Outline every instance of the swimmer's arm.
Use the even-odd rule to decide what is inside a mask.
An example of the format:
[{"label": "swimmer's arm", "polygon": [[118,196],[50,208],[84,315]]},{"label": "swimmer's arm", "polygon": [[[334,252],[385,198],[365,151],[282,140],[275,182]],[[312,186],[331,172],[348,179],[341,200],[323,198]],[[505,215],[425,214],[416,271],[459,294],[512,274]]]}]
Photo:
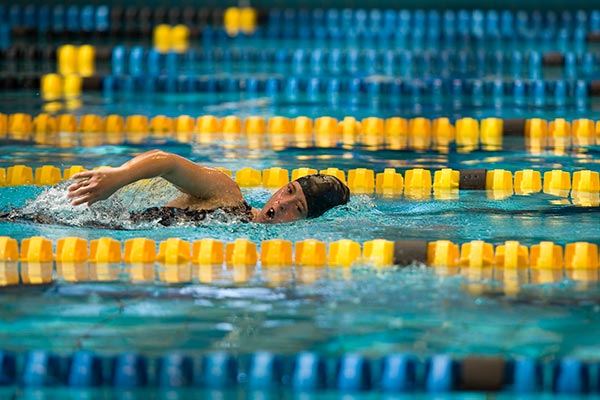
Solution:
[{"label": "swimmer's arm", "polygon": [[86,203],[90,205],[98,201],[106,199],[120,188],[141,179],[161,177],[172,183],[181,191],[196,198],[205,200],[216,199],[222,200],[226,204],[235,204],[242,199],[241,192],[235,182],[225,174],[215,169],[201,166],[180,156],[158,150],[155,150],[141,154],[117,168],[105,168],[92,171],[85,171],[72,176],[75,181],[68,189],[68,196],[73,199],[72,204],[77,205]]}]

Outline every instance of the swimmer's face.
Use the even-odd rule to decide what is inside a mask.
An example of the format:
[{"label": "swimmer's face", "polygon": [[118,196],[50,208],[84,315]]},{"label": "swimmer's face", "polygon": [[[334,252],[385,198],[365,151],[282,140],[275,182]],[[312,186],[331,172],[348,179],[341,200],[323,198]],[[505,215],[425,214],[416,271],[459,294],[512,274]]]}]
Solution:
[{"label": "swimmer's face", "polygon": [[293,181],[280,188],[267,202],[258,215],[256,221],[260,223],[282,223],[291,222],[306,218],[308,210],[305,196],[299,183],[295,181]]}]

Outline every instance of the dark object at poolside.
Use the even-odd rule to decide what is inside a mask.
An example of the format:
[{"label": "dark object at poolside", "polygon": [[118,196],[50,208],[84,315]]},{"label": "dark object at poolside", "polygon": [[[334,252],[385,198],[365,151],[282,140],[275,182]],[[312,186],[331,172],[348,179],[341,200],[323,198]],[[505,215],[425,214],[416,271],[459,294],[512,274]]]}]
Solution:
[{"label": "dark object at poolside", "polygon": [[466,170],[460,170],[459,190],[485,190],[486,186],[486,177],[487,169],[468,169]]},{"label": "dark object at poolside", "polygon": [[513,118],[509,119],[503,119],[503,136],[524,136],[525,132],[525,126],[526,120],[523,118]]},{"label": "dark object at poolside", "polygon": [[427,253],[428,245],[426,241],[422,240],[397,240],[394,244],[394,265],[406,266],[415,263],[420,263],[427,264]]},{"label": "dark object at poolside", "polygon": [[543,66],[549,67],[558,66],[563,66],[564,64],[564,60],[565,58],[563,53],[559,51],[548,51],[543,54],[542,61]]},{"label": "dark object at poolside", "polygon": [[112,56],[113,47],[111,46],[104,46],[100,45],[95,47],[95,55],[96,61],[110,61]]},{"label": "dark object at poolside", "polygon": [[588,32],[586,36],[586,40],[589,42],[600,42],[600,31],[590,31],[592,32]]},{"label": "dark object at poolside", "polygon": [[501,391],[505,378],[505,366],[506,362],[504,358],[500,357],[479,357],[474,356],[461,359],[460,366],[461,370],[460,377],[460,389],[470,391]]},{"label": "dark object at poolside", "polygon": [[93,76],[91,77],[86,77],[82,79],[82,89],[85,91],[99,91],[103,89],[103,77],[99,76]]},{"label": "dark object at poolside", "polygon": [[593,97],[600,97],[600,80],[594,80],[590,82],[588,89],[588,94]]}]

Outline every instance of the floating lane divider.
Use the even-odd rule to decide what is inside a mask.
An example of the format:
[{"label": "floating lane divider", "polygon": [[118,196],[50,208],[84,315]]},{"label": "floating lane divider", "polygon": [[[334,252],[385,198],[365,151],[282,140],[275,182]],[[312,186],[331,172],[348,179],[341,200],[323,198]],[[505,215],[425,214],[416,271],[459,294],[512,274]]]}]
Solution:
[{"label": "floating lane divider", "polygon": [[[501,169],[490,170],[484,169],[473,169],[455,170],[447,168],[434,171],[418,168],[406,170],[403,175],[392,168],[387,168],[382,172],[376,174],[374,170],[363,168],[352,169],[347,172],[337,168],[329,168],[320,170],[305,167],[292,170],[291,180],[317,172],[336,176],[348,186],[353,194],[374,194],[388,196],[400,196],[403,192],[407,199],[421,200],[430,198],[432,193],[437,200],[456,199],[460,190],[485,190],[489,198],[501,200],[513,195],[528,195],[541,192],[561,197],[571,196],[575,205],[584,206],[598,206],[600,202],[600,173],[592,170],[581,170],[571,173],[561,170],[553,170],[542,172],[531,169],[520,170],[514,173]],[[0,169],[0,186],[45,185],[54,185],[63,180],[67,180],[73,175],[84,170],[83,166],[73,166],[65,169],[62,173],[59,168],[48,165],[36,168],[35,173],[31,167],[20,165]],[[236,171],[234,179],[241,188],[262,187],[276,190],[291,181],[289,170],[277,167],[262,170],[246,167]],[[233,174],[229,169],[217,168],[232,178]]]},{"label": "floating lane divider", "polygon": [[406,79],[390,77],[382,77],[378,79],[367,77],[328,76],[324,77],[307,77],[306,74],[282,78],[278,72],[262,77],[232,74],[223,76],[188,74],[170,74],[160,73],[156,75],[142,73],[138,75],[104,75],[102,85],[103,95],[107,97],[129,95],[133,93],[205,93],[209,94],[228,93],[243,93],[249,97],[266,97],[276,100],[297,101],[301,96],[313,101],[321,99],[331,104],[348,103],[369,103],[373,107],[378,107],[377,102],[401,106],[400,97],[419,100],[428,95],[432,96],[432,101],[441,102],[447,98],[455,98],[476,103],[530,105],[535,107],[576,105],[580,108],[586,108],[590,96],[596,97],[600,94],[597,80],[586,78],[551,80],[525,78],[520,79],[485,81],[481,78],[464,78]]},{"label": "floating lane divider", "polygon": [[[281,239],[265,240],[258,245],[247,239],[240,238],[228,243],[209,238],[197,240],[192,243],[178,238],[170,238],[159,243],[147,238],[128,239],[124,243],[107,237],[89,241],[76,237],[59,238],[54,246],[50,240],[43,237],[24,238],[19,245],[16,239],[2,236],[0,240],[0,285],[6,285],[51,283],[56,279],[69,282],[86,281],[113,281],[124,279],[139,282],[189,283],[195,281],[208,283],[222,279],[230,279],[236,282],[246,282],[253,276],[257,267],[270,280],[278,282],[286,278],[281,268],[294,266],[298,271],[297,278],[309,282],[317,280],[325,269],[346,271],[351,266],[382,268],[397,266],[422,265],[434,268],[441,274],[463,274],[474,280],[491,279],[493,273],[497,279],[510,282],[515,274],[531,274],[531,283],[558,281],[566,276],[575,280],[597,281],[600,269],[598,244],[586,242],[567,243],[564,247],[547,241],[527,247],[516,241],[508,241],[496,246],[477,239],[460,245],[444,240],[428,242],[420,240],[391,240],[375,239],[362,244],[344,239],[327,244],[314,239],[308,239],[294,243]],[[122,268],[129,278],[120,277]]]},{"label": "floating lane divider", "polygon": [[392,353],[380,358],[367,357],[357,353],[346,353],[336,356],[328,356],[310,352],[291,354],[279,354],[265,351],[243,354],[220,352],[187,353],[183,351],[175,351],[156,356],[148,356],[134,351],[108,355],[85,350],[64,355],[45,350],[32,350],[24,353],[1,351],[3,383],[7,386],[21,385],[26,388],[67,387],[82,391],[100,387],[125,390],[134,395],[136,389],[159,388],[177,395],[177,390],[208,389],[213,393],[224,391],[229,394],[250,390],[257,394],[270,393],[276,389],[281,395],[287,391],[308,395],[322,391],[346,393],[371,392],[388,393],[442,393],[466,391],[491,392],[519,395],[529,395],[537,393],[588,394],[595,388],[598,378],[592,374],[595,364],[569,357],[548,361],[530,357],[509,359],[501,356],[469,355],[458,359],[442,353],[420,358],[412,354]]},{"label": "floating lane divider", "polygon": [[[232,73],[249,72],[259,67],[262,75],[274,74],[301,77],[308,75],[322,79],[319,84],[327,86],[346,82],[340,78],[362,71],[368,75],[384,75],[388,78],[424,79],[423,71],[442,77],[453,76],[463,81],[452,81],[452,92],[468,94],[472,89],[465,85],[476,81],[464,77],[483,79],[483,89],[491,96],[497,97],[505,92],[510,92],[515,80],[541,80],[545,68],[552,68],[555,78],[545,83],[557,98],[566,95],[565,91],[574,79],[591,79],[589,95],[597,95],[596,66],[598,57],[594,52],[577,53],[569,51],[521,52],[454,50],[444,50],[434,53],[416,50],[370,49],[360,51],[356,49],[256,48],[249,47],[235,48],[208,48],[200,50],[189,47],[189,32],[185,26],[158,25],[154,30],[153,47],[135,46],[83,45],[86,51],[93,50],[96,61],[103,62],[107,68],[97,72],[102,76],[86,73],[86,77],[100,79],[109,72],[113,77],[130,76],[158,77],[162,75],[186,79],[191,71],[196,75],[209,75],[213,73],[215,63],[219,65],[219,71]],[[82,45],[43,46],[27,46],[16,44],[0,51],[0,59],[5,63],[4,85],[8,76],[20,76],[20,63],[29,63],[29,70],[50,71],[47,66],[55,63],[62,48],[71,46],[77,48]],[[68,63],[74,64],[79,52],[71,52],[73,60],[63,57]],[[423,83],[424,90],[437,88]],[[269,82],[285,83],[272,77]],[[336,80],[323,80],[326,76]],[[490,81],[490,77],[497,77],[496,81]],[[264,85],[263,80],[256,81]]]},{"label": "floating lane divider", "polygon": [[[358,120],[350,115],[341,120],[326,116],[313,119],[302,116],[291,118],[276,116],[267,119],[253,115],[243,119],[233,115],[220,118],[210,115],[195,117],[183,115],[174,118],[158,115],[150,118],[142,115],[123,116],[114,114],[102,117],[94,114],[88,114],[78,117],[72,114],[53,115],[44,113],[35,116],[23,113],[8,114],[0,114],[0,139],[19,140],[64,147],[130,143],[137,144],[159,139],[172,139],[183,143],[193,142],[212,144],[216,141],[235,141],[254,148],[268,147],[279,149],[292,145],[305,148],[316,147],[320,148],[361,146],[367,149],[379,149],[424,151],[428,150],[447,151],[454,145],[457,151],[498,150],[502,148],[504,137],[515,136],[524,138],[524,148],[531,152],[560,151],[600,144],[600,121],[582,118],[569,121],[562,118],[552,120],[538,119],[510,119],[488,118],[478,120],[467,117],[458,119],[453,123],[447,118],[428,119],[420,117],[410,118],[395,117],[387,118],[369,117]],[[43,83],[49,87],[47,95],[54,99],[65,93],[62,88],[75,95],[80,88],[81,78],[77,75],[70,75],[76,83],[61,83],[63,79],[59,74],[54,74]]]},{"label": "floating lane divider", "polygon": [[[513,80],[541,80],[545,68],[552,68],[556,78],[544,81],[548,87],[564,85],[566,81],[560,80],[586,79],[595,80],[597,56],[593,51],[580,54],[569,51],[513,51],[509,52],[501,51],[443,50],[436,52],[406,49],[395,50],[393,45],[382,49],[371,48],[363,50],[335,48],[331,49],[281,48],[207,48],[199,50],[185,46],[172,46],[170,26],[165,26],[162,31],[155,31],[155,43],[153,48],[138,46],[129,47],[121,45],[113,47],[110,56],[111,75],[116,79],[125,76],[149,78],[162,76],[184,78],[191,73],[198,75],[212,74],[217,63],[220,73],[249,73],[260,68],[262,75],[282,75],[293,76],[297,79],[307,75],[314,78],[321,78],[320,84],[326,86],[334,84],[329,82],[347,82],[339,78],[361,72],[368,75],[384,75],[382,81],[400,78],[407,80],[426,80],[420,83],[424,91],[438,87],[428,87],[427,78],[432,75],[442,77],[453,76],[452,81],[444,81],[455,94],[469,94],[469,84],[485,84],[484,88],[492,95],[509,91]],[[7,59],[14,59],[20,55],[32,57],[31,51],[17,48],[7,52]],[[107,60],[108,49],[104,49],[102,59]],[[465,77],[486,79],[479,82]],[[281,86],[287,81],[276,80]],[[491,83],[490,77],[499,78]],[[326,77],[336,79],[327,81]]]},{"label": "floating lane divider", "polygon": [[226,9],[215,7],[183,7],[171,6],[167,7],[133,6],[123,7],[119,6],[99,5],[95,6],[89,5],[81,6],[74,4],[69,5],[41,6],[29,4],[25,6],[14,4],[10,7],[0,6],[0,21],[16,36],[31,36],[37,33],[47,34],[56,39],[97,38],[107,34],[115,37],[146,38],[151,36],[153,27],[162,24],[178,25],[182,24],[188,26],[196,35],[207,26],[223,27],[228,21],[231,28],[237,26],[247,33],[253,31],[246,29],[255,25],[258,18],[257,11],[249,8],[236,9],[240,12],[239,19],[225,17]]},{"label": "floating lane divider", "polygon": [[140,35],[148,32],[152,26],[160,24],[185,24],[192,27],[222,26],[228,31],[236,28],[243,32],[247,24],[255,25],[258,19],[263,20],[264,35],[274,39],[280,37],[290,38],[294,37],[305,38],[314,31],[315,36],[337,38],[363,32],[402,33],[421,40],[441,37],[449,39],[492,39],[499,40],[540,39],[549,40],[554,39],[587,38],[592,41],[600,28],[600,16],[597,10],[528,11],[496,10],[447,10],[443,12],[436,10],[352,9],[348,8],[284,9],[272,8],[263,13],[247,8],[170,7],[89,5],[26,5],[13,4],[9,7],[0,6],[0,19],[17,34],[44,33],[48,32],[54,35],[77,35],[109,32],[116,35]]}]

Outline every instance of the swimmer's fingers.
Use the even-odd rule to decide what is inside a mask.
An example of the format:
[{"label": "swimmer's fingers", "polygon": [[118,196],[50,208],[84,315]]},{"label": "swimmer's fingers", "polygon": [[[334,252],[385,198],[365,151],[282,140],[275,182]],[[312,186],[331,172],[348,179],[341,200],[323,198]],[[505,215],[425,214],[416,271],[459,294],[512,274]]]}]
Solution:
[{"label": "swimmer's fingers", "polygon": [[82,171],[71,176],[72,179],[75,180],[88,179],[94,176],[96,172],[97,171]]},{"label": "swimmer's fingers", "polygon": [[[105,198],[93,192],[87,191],[88,192],[84,191],[79,193],[81,193],[82,194],[76,196],[72,196],[73,200],[71,201],[71,205],[75,206],[88,203],[86,204],[89,206],[101,200],[104,200]],[[82,190],[85,189],[84,187]]]},{"label": "swimmer's fingers", "polygon": [[67,188],[67,197],[71,198],[80,196],[90,190],[90,181],[86,180],[87,181],[79,181],[72,184]]},{"label": "swimmer's fingers", "polygon": [[91,205],[96,201],[91,201],[90,198],[91,197],[88,193],[87,195],[81,196],[72,200],[71,203],[71,205],[75,206],[87,203],[89,207]]},{"label": "swimmer's fingers", "polygon": [[86,171],[75,174],[71,177],[75,181],[70,185],[68,186],[67,191],[70,194],[80,188],[89,184],[91,178],[95,175],[93,171]]}]

